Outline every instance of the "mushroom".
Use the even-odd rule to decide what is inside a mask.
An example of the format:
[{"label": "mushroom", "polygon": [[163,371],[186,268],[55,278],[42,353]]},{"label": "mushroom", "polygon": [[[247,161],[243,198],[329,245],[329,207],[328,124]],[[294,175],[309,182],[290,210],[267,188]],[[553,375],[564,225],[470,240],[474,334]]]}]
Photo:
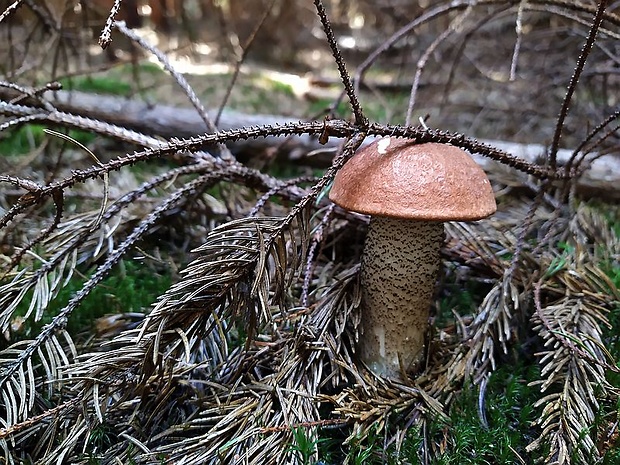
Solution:
[{"label": "mushroom", "polygon": [[425,342],[429,324],[429,311],[440,264],[439,252],[444,238],[443,222],[454,220],[477,220],[488,216],[496,212],[496,203],[490,183],[484,172],[465,151],[451,145],[435,143],[416,144],[405,138],[384,137],[359,150],[336,175],[329,197],[335,203],[345,209],[371,216],[361,262],[362,313],[357,351],[361,360],[377,375],[398,380],[419,369],[425,356]]}]

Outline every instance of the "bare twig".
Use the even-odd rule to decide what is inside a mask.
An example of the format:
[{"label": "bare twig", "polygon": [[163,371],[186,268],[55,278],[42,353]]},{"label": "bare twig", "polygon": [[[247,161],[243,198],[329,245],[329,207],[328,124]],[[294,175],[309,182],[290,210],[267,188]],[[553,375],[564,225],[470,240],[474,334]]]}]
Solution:
[{"label": "bare twig", "polygon": [[241,55],[236,62],[233,74],[228,85],[224,96],[220,104],[213,124],[218,125],[224,109],[231,94],[240,72],[242,65],[245,61],[258,33],[271,12],[277,0],[271,0],[271,2],[264,10],[263,14],[250,35],[245,44],[241,46],[242,51]]},{"label": "bare twig", "polygon": [[556,169],[556,164],[557,152],[565,121],[571,101],[587,59],[593,46],[600,27],[603,20],[608,1],[606,0],[599,0],[596,13],[589,31],[588,37],[581,52],[575,69],[572,76],[558,116],[556,126],[548,156],[549,165],[551,169]]},{"label": "bare twig", "polygon": [[[126,27],[123,22],[113,23],[118,30],[145,49],[152,53],[162,64],[175,80],[187,96],[190,102],[204,122],[209,132],[217,132],[216,124],[212,121],[198,97],[183,75],[175,70],[167,56],[154,46],[150,44],[145,40],[140,37],[134,32]],[[221,158],[229,161],[234,159],[234,157],[226,146],[222,143],[217,144]]]},{"label": "bare twig", "polygon": [[350,102],[356,123],[361,129],[365,129],[368,124],[368,120],[363,112],[357,96],[357,91],[353,86],[352,82],[339,49],[325,9],[321,0],[313,0],[322,24],[335,61],[337,65],[342,82]]},{"label": "bare twig", "polygon": [[112,6],[101,33],[99,39],[99,45],[103,48],[101,49],[106,49],[110,44],[112,40],[111,35],[111,31],[115,21],[116,16],[119,11],[121,6],[122,0],[114,0],[114,4]]}]

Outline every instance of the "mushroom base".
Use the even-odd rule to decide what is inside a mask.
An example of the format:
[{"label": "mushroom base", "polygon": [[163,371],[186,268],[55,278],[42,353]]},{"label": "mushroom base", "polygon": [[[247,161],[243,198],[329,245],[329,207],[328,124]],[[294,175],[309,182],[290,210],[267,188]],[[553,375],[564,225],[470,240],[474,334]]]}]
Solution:
[{"label": "mushroom base", "polygon": [[444,236],[444,228],[442,222],[428,222],[378,217],[372,217],[370,224],[362,258],[361,282],[362,290],[362,316],[358,351],[363,362],[377,375],[402,380],[405,374],[418,370],[424,359],[430,307],[440,263],[439,252]]}]

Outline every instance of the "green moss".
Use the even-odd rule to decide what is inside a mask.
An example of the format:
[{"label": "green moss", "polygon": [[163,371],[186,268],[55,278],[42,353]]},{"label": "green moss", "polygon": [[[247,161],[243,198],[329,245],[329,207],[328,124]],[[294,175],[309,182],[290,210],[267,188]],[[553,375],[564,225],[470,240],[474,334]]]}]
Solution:
[{"label": "green moss", "polygon": [[[485,410],[488,427],[481,422],[478,407],[478,389],[473,386],[466,386],[452,404],[449,411],[450,425],[438,423],[431,426],[431,435],[437,444],[443,444],[444,452],[437,454],[431,463],[435,465],[450,465],[509,464],[520,463],[519,457],[530,463],[525,447],[534,439],[530,424],[535,418],[533,405],[538,395],[536,388],[529,386],[530,381],[537,379],[539,375],[538,368],[518,365],[502,367],[492,374],[488,384],[485,399]],[[416,443],[420,443],[419,435],[408,439]]]},{"label": "green moss", "polygon": [[384,439],[382,435],[378,433],[377,428],[371,428],[367,435],[354,437],[346,444],[343,443],[349,435],[351,431],[347,429],[323,429],[319,431],[320,437],[317,442],[318,446],[319,455],[322,459],[318,463],[324,464],[347,463],[354,465],[376,465],[383,464],[390,454],[383,454],[383,443]]},{"label": "green moss", "polygon": [[9,133],[3,134],[0,138],[0,156],[12,156],[24,154],[30,152],[40,145],[43,140],[47,136],[44,132],[44,127],[40,125],[28,125],[17,128]]},{"label": "green moss", "polygon": [[[122,313],[143,311],[155,301],[157,297],[170,287],[172,277],[166,272],[161,272],[132,261],[124,261],[113,270],[111,275],[107,278],[94,289],[71,315],[67,324],[67,329],[71,335],[75,335],[85,330],[89,330],[97,319],[105,315]],[[29,337],[36,333],[56,315],[82,287],[84,281],[77,272],[67,285],[59,291],[57,297],[51,301],[42,319],[35,323],[31,321],[25,322],[18,334],[14,335],[17,339]],[[16,311],[16,315],[24,315],[28,309],[29,299],[25,299]]]},{"label": "green moss", "polygon": [[[40,145],[45,138],[54,137],[45,133],[45,129],[49,126],[37,125],[28,125],[17,128],[9,133],[4,137],[0,139],[0,156],[16,156],[30,153]],[[77,130],[69,130],[68,135],[71,138],[84,145],[91,143],[97,136],[89,132]]]},{"label": "green moss", "polygon": [[88,76],[84,77],[63,78],[58,81],[63,85],[63,89],[104,94],[121,95],[125,95],[131,92],[131,85],[124,81],[112,76],[105,76],[97,77]]}]

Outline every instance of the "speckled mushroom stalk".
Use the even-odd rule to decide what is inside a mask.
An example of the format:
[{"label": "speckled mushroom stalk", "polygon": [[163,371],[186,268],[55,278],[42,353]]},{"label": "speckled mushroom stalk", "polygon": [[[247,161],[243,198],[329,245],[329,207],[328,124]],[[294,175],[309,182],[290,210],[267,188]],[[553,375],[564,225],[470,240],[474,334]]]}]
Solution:
[{"label": "speckled mushroom stalk", "polygon": [[429,312],[440,263],[439,251],[444,237],[444,223],[390,218],[377,216],[371,219],[363,251],[361,277],[363,312],[361,331],[362,342],[358,347],[361,358],[372,371],[379,375],[399,379],[402,372],[411,372],[423,362],[426,335],[428,328]]},{"label": "speckled mushroom stalk", "polygon": [[343,208],[372,216],[362,256],[361,284],[362,290],[360,336],[357,348],[361,360],[377,375],[400,380],[419,369],[424,359],[430,308],[440,263],[439,253],[444,237],[443,221],[480,219],[493,213],[496,208],[493,192],[485,174],[465,151],[450,145],[429,143],[416,145],[409,140],[387,137],[370,144],[358,152],[338,173],[330,193],[330,199]]}]

